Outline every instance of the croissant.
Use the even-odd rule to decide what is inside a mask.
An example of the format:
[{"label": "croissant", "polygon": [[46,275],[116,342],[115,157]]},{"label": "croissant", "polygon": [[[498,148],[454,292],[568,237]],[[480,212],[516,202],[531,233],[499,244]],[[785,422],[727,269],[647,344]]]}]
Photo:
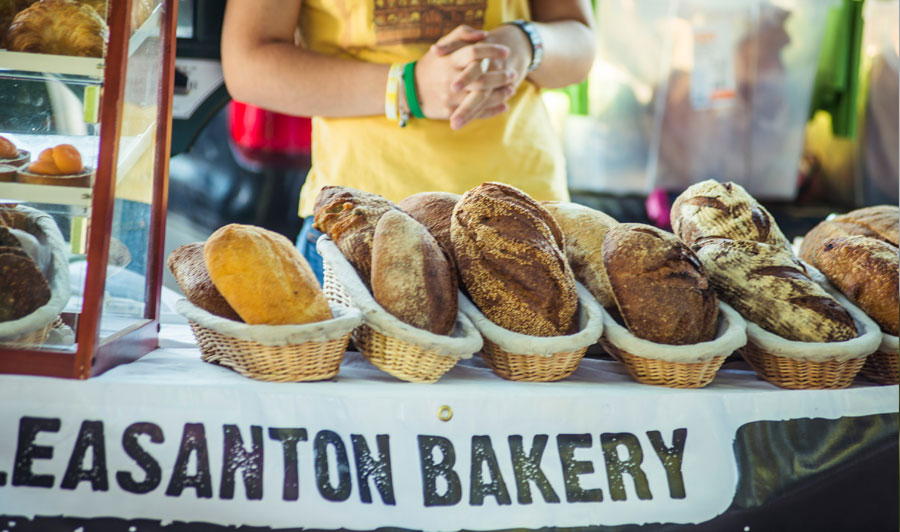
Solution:
[{"label": "croissant", "polygon": [[69,0],[40,0],[18,14],[14,19],[6,35],[6,42],[9,50],[14,51],[89,57],[104,57],[108,28],[103,18],[91,7]]},{"label": "croissant", "polygon": [[37,0],[0,0],[0,48],[5,48],[5,37],[10,25],[17,14],[35,2]]}]

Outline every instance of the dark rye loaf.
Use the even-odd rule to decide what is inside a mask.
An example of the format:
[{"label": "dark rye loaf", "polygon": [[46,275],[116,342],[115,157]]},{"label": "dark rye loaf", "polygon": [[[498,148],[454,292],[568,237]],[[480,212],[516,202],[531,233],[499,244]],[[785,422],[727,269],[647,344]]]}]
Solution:
[{"label": "dark rye loaf", "polygon": [[167,267],[174,277],[189,302],[217,316],[237,321],[243,321],[218,290],[209,275],[204,259],[204,242],[195,242],[183,245],[171,252],[166,261]]},{"label": "dark rye loaf", "polygon": [[690,249],[673,234],[648,225],[632,223],[614,225],[606,234],[602,247],[603,260],[617,306],[629,330],[636,336],[653,342],[665,344],[692,344],[712,340],[716,335],[718,315],[718,301],[714,290],[708,281],[701,263]]},{"label": "dark rye loaf", "polygon": [[377,223],[373,241],[372,276],[372,289],[375,300],[390,313],[402,321],[418,328],[442,335],[450,334],[455,326],[458,308],[458,296],[457,281],[444,251],[433,236],[423,225],[399,210],[391,210],[384,214]]},{"label": "dark rye loaf", "polygon": [[848,340],[857,337],[857,329],[849,313],[817,283],[810,278],[801,264],[785,248],[755,241],[711,238],[699,242],[693,247],[718,295],[748,319],[766,330],[789,340],[809,342],[828,342]]},{"label": "dark rye loaf", "polygon": [[554,219],[541,205],[517,188],[500,183],[488,182],[466,192],[454,209],[451,221],[451,238],[455,256],[464,285],[472,300],[492,322],[511,331],[534,336],[558,336],[575,332],[578,301],[574,276],[562,251],[565,245],[562,233]]}]

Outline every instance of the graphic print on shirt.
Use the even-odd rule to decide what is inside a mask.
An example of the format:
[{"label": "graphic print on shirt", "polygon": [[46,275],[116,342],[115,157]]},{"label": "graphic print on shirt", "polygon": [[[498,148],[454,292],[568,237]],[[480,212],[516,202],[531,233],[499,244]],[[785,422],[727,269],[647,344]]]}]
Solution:
[{"label": "graphic print on shirt", "polygon": [[432,43],[463,23],[479,30],[483,26],[487,0],[375,0],[374,21],[377,45],[385,45],[407,43]]}]

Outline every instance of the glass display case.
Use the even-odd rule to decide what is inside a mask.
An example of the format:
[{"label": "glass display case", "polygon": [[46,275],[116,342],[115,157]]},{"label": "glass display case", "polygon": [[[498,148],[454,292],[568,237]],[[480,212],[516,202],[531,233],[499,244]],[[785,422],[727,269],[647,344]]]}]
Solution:
[{"label": "glass display case", "polygon": [[85,379],[156,348],[163,256],[177,8],[177,0],[16,0],[0,5],[0,282],[0,372]]}]

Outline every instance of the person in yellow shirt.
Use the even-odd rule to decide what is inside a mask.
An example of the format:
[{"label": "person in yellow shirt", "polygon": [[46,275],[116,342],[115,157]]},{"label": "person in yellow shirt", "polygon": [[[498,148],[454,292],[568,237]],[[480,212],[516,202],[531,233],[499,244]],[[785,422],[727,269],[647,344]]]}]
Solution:
[{"label": "person in yellow shirt", "polygon": [[227,88],[235,99],[288,115],[313,116],[312,165],[301,193],[299,214],[306,219],[297,244],[316,270],[322,262],[315,252],[311,216],[317,192],[325,185],[341,185],[377,193],[395,202],[423,190],[462,193],[488,180],[512,184],[539,200],[564,200],[568,198],[562,149],[540,98],[539,88],[558,88],[584,80],[593,61],[595,40],[589,0],[230,0],[227,5],[222,38],[222,60]]}]

